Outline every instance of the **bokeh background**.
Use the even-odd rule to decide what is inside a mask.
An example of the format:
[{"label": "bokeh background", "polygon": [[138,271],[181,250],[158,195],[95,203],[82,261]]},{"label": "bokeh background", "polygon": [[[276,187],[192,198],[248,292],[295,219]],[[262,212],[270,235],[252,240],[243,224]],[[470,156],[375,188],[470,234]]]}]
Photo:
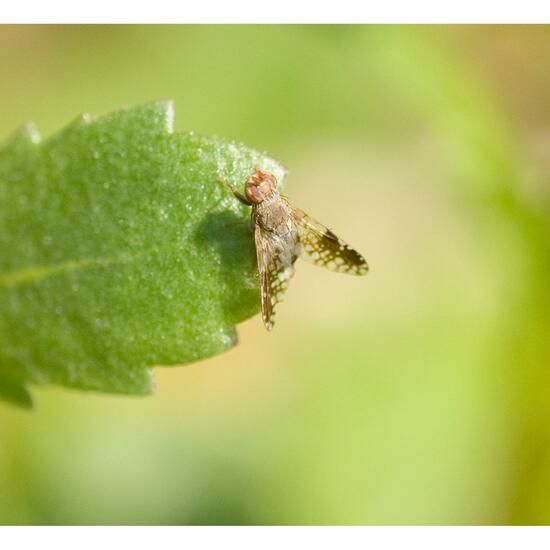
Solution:
[{"label": "bokeh background", "polygon": [[365,254],[373,271],[364,279],[346,278],[301,262],[279,313],[277,328],[268,335],[258,316],[239,326],[240,345],[225,354],[188,367],[156,369],[158,393],[148,398],[102,396],[49,387],[35,390],[36,410],[30,413],[0,403],[0,524],[546,524],[550,522],[550,74],[550,26],[4,26],[0,28],[0,140],[26,120],[34,120],[47,137],[84,111],[99,114],[160,98],[175,99],[177,128],[236,139],[279,159],[291,170],[285,191],[294,203],[325,223]]}]

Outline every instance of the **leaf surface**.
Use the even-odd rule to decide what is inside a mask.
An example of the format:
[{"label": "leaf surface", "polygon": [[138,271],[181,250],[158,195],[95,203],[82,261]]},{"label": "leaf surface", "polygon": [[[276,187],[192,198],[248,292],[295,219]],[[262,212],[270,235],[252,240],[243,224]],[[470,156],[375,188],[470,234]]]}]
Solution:
[{"label": "leaf surface", "polygon": [[274,173],[281,182],[285,172],[280,164],[242,145],[172,130],[173,112],[171,102],[158,102],[95,119],[85,115],[43,143],[33,125],[27,125],[0,149],[0,395],[23,406],[32,403],[25,384],[59,384],[79,389],[143,395],[153,390],[152,365],[182,365],[220,353],[235,344],[235,324],[259,312],[259,291],[254,269],[254,253],[247,211],[217,180],[222,175],[239,187],[257,165]]}]

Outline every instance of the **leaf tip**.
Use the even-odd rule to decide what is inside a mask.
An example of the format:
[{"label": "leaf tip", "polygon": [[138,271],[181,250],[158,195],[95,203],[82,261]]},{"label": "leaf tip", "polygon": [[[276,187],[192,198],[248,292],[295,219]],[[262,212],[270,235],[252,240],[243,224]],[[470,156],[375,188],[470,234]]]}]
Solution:
[{"label": "leaf tip", "polygon": [[75,127],[73,126],[87,125],[91,123],[94,119],[92,115],[88,112],[83,112],[74,119],[71,124],[68,125],[68,128]]},{"label": "leaf tip", "polygon": [[84,113],[81,113],[78,120],[82,123],[84,124],[88,124],[92,122],[93,118],[91,114],[87,112],[82,112]]},{"label": "leaf tip", "polygon": [[167,132],[171,134],[174,132],[174,128],[175,110],[174,101],[170,99],[166,103],[166,126]]},{"label": "leaf tip", "polygon": [[24,385],[9,379],[9,378],[0,380],[0,400],[5,401],[24,409],[31,410],[34,408],[33,400],[28,388]]},{"label": "leaf tip", "polygon": [[32,122],[29,121],[18,128],[4,143],[0,143],[0,149],[11,148],[16,148],[22,147],[26,150],[31,146],[38,145],[41,141],[41,136],[36,125]]},{"label": "leaf tip", "polygon": [[38,144],[41,140],[41,136],[39,131],[36,125],[32,121],[28,121],[23,127],[21,133],[27,136],[30,142],[34,144]]}]

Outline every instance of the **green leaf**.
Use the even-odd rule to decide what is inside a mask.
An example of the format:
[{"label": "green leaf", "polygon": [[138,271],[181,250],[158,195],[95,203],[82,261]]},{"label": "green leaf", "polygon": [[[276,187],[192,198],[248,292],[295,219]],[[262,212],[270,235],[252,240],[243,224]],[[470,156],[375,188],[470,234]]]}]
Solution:
[{"label": "green leaf", "polygon": [[134,394],[149,394],[154,386],[150,366],[185,364],[219,353],[236,344],[235,324],[259,312],[259,298],[248,212],[217,180],[221,175],[240,187],[257,165],[274,173],[281,182],[285,171],[278,163],[244,146],[172,130],[173,108],[170,102],[158,102],[93,120],[85,114],[60,133],[42,143],[33,125],[24,126],[0,151],[0,395],[25,406],[31,402],[24,385],[53,383],[86,390]]}]

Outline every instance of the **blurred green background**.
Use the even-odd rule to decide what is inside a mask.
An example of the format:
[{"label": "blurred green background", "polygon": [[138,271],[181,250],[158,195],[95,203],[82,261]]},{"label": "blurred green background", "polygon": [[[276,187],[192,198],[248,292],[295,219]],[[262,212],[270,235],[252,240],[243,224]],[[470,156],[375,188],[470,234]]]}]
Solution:
[{"label": "blurred green background", "polygon": [[239,326],[240,345],[224,355],[184,368],[156,369],[158,391],[150,398],[118,398],[52,388],[35,389],[36,410],[30,413],[0,403],[0,524],[529,524],[550,522],[550,192],[550,26],[2,26],[0,34],[0,140],[31,119],[47,137],[84,111],[100,114],[161,98],[175,99],[177,128],[236,139],[281,160],[290,170],[285,194],[364,253],[373,269],[365,279],[346,278],[300,262],[272,334],[266,333],[258,316]]}]

